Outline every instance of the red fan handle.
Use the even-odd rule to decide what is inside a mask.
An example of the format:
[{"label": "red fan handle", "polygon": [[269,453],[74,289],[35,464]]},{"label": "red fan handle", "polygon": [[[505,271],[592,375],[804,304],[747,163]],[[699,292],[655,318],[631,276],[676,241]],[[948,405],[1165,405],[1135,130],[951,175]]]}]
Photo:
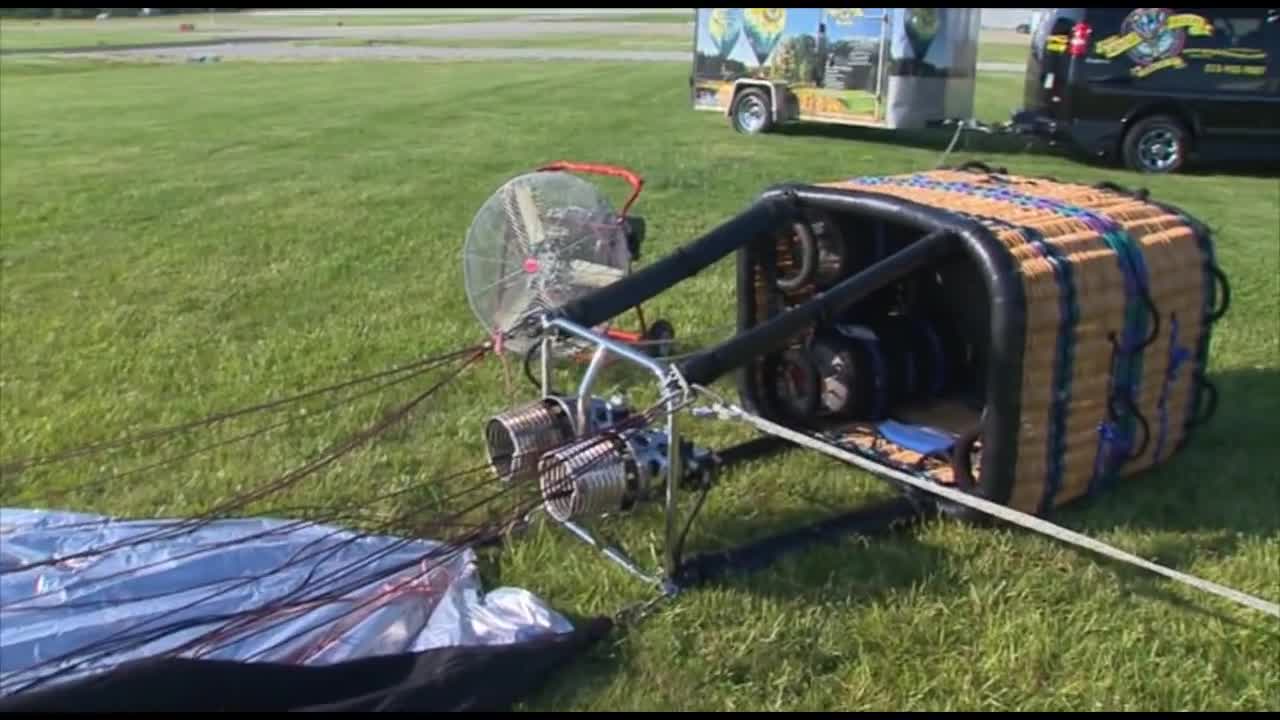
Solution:
[{"label": "red fan handle", "polygon": [[625,218],[630,207],[634,203],[641,191],[644,183],[643,179],[635,173],[622,167],[602,164],[584,163],[569,161],[556,161],[541,167],[538,171],[571,171],[610,176],[620,178],[626,181],[632,189],[632,193],[622,208],[620,215]]}]

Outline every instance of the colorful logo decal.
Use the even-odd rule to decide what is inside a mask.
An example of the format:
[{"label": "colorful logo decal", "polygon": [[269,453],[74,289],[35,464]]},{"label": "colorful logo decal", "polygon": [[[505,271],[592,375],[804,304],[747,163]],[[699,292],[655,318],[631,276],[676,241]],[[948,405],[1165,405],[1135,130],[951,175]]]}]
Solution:
[{"label": "colorful logo decal", "polygon": [[1122,23],[1121,33],[1101,40],[1097,45],[1097,52],[1106,58],[1114,58],[1125,53],[1136,65],[1130,72],[1141,78],[1164,68],[1183,68],[1187,64],[1181,56],[1189,36],[1210,36],[1214,33],[1211,24],[1203,17],[1192,14],[1174,14],[1167,8],[1139,8],[1131,12]]}]

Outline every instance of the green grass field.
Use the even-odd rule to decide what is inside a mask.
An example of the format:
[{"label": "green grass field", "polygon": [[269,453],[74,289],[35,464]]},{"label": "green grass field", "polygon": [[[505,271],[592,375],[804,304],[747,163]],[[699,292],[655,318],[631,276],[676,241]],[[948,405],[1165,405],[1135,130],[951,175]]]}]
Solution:
[{"label": "green grass field", "polygon": [[[627,165],[648,181],[635,211],[648,219],[647,263],[727,219],[773,182],[914,171],[935,166],[947,137],[908,143],[871,130],[798,128],[754,139],[735,135],[722,117],[689,109],[686,64],[513,63],[105,64],[5,61],[0,81],[0,459],[7,460],[183,420],[338,381],[475,341],[482,335],[464,296],[460,254],[467,227],[479,206],[506,178],[560,158]],[[842,710],[1276,710],[1280,705],[1280,628],[1272,619],[1041,537],[938,521],[894,538],[822,545],[762,571],[694,589],[628,632],[611,637],[527,704],[532,709],[666,710],[811,709]],[[1154,179],[1045,154],[960,149],[950,161],[979,158],[1021,173],[1138,185],[1200,217],[1216,229],[1219,258],[1232,283],[1232,310],[1216,329],[1211,373],[1222,395],[1218,413],[1176,460],[1056,519],[1061,523],[1151,559],[1272,600],[1280,599],[1280,451],[1273,430],[1280,395],[1278,185],[1274,177],[1204,173]],[[187,515],[305,459],[425,386],[425,380],[325,416],[310,416],[267,438],[162,472],[80,485],[85,480],[133,466],[129,453],[5,479],[0,504],[134,515]],[[379,513],[398,508],[371,498],[483,461],[483,420],[533,392],[514,367],[515,394],[505,391],[500,364],[486,361],[385,440],[307,482],[292,500]],[[803,522],[888,495],[880,481],[820,457],[797,454],[749,464],[720,480],[689,540],[693,552]],[[489,571],[489,583],[524,586],[576,618],[614,611],[649,594],[626,574],[570,538],[538,526],[510,545]],[[681,338],[703,343],[728,336],[734,323],[734,263],[727,261],[645,305],[648,317],[669,317]],[[1021,78],[998,76],[980,87],[979,115],[1004,120],[1017,101]],[[645,565],[656,557],[659,524],[646,514],[620,534]],[[690,419],[691,432],[712,445],[748,435],[740,428]]]},{"label": "green grass field", "polygon": [[984,42],[979,47],[978,59],[980,63],[990,62],[1013,63],[1023,63],[1027,61],[1030,50],[1028,44],[1020,43]]}]

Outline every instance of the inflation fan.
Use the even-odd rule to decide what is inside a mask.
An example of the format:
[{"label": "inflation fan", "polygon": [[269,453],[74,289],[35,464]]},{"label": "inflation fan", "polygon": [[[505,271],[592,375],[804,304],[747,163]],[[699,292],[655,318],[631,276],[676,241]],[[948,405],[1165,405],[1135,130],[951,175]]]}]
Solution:
[{"label": "inflation fan", "polygon": [[[486,331],[508,351],[527,353],[538,330],[529,321],[626,277],[639,254],[645,228],[643,219],[627,214],[644,186],[641,177],[626,169],[604,165],[558,162],[509,180],[481,206],[466,234],[463,265],[466,293],[472,309]],[[613,339],[650,348],[655,355],[666,355],[675,336],[672,326],[664,319],[647,326],[638,304],[639,334],[615,329],[607,322],[594,329]],[[573,172],[610,176],[627,180],[632,193],[619,213],[599,187]]]}]

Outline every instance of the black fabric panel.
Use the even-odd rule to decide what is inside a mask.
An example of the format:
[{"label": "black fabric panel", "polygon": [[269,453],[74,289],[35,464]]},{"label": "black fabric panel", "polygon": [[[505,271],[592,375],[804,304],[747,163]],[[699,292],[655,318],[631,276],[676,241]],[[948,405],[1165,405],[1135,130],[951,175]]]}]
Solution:
[{"label": "black fabric panel", "polygon": [[793,218],[791,205],[782,196],[760,199],[747,209],[693,242],[677,249],[651,265],[618,281],[564,305],[561,315],[567,320],[588,327],[607,321],[640,304],[692,276],[755,239],[775,231]]},{"label": "black fabric panel", "polygon": [[365,658],[321,666],[162,658],[134,661],[94,677],[71,681],[0,699],[0,712],[106,712],[387,711],[505,711],[546,684],[556,671],[609,632],[613,622],[606,617],[583,621],[571,632],[508,645],[459,647]]}]

